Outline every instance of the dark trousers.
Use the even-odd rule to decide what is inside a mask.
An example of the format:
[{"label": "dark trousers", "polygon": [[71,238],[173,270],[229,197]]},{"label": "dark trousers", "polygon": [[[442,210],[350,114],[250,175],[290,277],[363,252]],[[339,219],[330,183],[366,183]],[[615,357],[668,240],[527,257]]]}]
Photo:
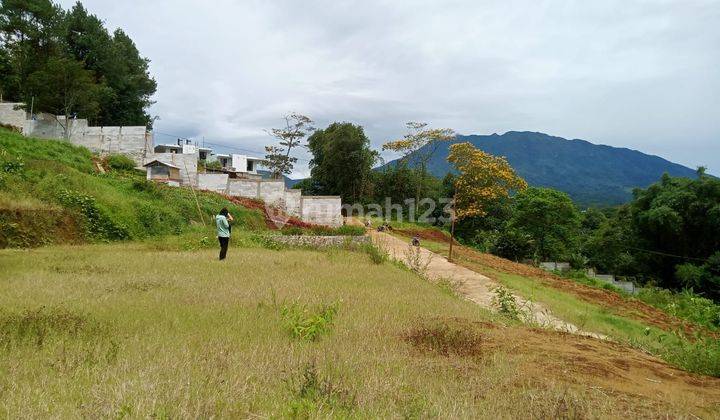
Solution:
[{"label": "dark trousers", "polygon": [[218,238],[220,245],[220,250],[219,259],[222,260],[226,258],[227,251],[229,243],[229,238],[227,237],[218,237]]}]

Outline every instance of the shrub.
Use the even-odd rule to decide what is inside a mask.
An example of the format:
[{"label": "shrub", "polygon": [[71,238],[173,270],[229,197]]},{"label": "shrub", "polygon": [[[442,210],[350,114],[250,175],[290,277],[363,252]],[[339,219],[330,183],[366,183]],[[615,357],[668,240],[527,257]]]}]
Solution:
[{"label": "shrub", "polygon": [[112,154],[107,157],[107,162],[108,166],[112,169],[119,170],[133,170],[136,165],[134,161],[130,158],[124,155],[118,154]]},{"label": "shrub", "polygon": [[303,304],[294,303],[290,305],[284,305],[281,309],[281,316],[292,337],[308,341],[315,341],[322,335],[328,332],[331,326],[339,308],[339,303],[336,302],[332,304],[311,308]]}]

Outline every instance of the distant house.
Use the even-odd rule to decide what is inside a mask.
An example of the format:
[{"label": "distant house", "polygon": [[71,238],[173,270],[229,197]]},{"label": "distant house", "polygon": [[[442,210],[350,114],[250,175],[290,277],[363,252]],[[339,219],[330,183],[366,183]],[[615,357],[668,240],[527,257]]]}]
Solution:
[{"label": "distant house", "polygon": [[258,167],[265,159],[238,154],[232,154],[231,165],[228,169],[230,169],[236,172],[245,173],[255,175],[259,174],[257,172]]},{"label": "distant house", "polygon": [[197,150],[199,154],[199,159],[202,160],[208,160],[212,153],[212,149],[210,148],[202,147],[198,147]]},{"label": "distant house", "polygon": [[146,169],[146,179],[152,181],[166,183],[170,185],[177,186],[181,185],[182,179],[180,173],[180,169],[178,166],[158,160],[153,160],[143,165]]},{"label": "distant house", "polygon": [[191,144],[189,140],[186,140],[184,144],[182,140],[179,138],[177,144],[159,144],[154,147],[154,152],[157,153],[192,154],[197,153],[200,160],[208,160],[212,153],[212,148],[201,147]]},{"label": "distant house", "polygon": [[223,169],[228,169],[231,165],[231,156],[228,154],[216,154],[214,155],[216,159],[220,164]]},{"label": "distant house", "polygon": [[161,145],[156,145],[154,148],[154,152],[157,153],[177,153],[175,154],[183,153],[183,147],[182,145],[172,144],[159,144]]}]

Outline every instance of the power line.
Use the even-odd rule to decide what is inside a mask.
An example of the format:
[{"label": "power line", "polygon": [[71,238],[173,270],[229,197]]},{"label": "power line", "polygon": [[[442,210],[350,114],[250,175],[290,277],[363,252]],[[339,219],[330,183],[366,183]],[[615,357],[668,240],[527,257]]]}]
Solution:
[{"label": "power line", "polygon": [[707,259],[677,255],[663,252],[644,249],[630,246],[625,246],[626,248],[635,250],[648,253],[677,258],[683,259],[694,260],[704,262],[708,262],[709,260]]}]

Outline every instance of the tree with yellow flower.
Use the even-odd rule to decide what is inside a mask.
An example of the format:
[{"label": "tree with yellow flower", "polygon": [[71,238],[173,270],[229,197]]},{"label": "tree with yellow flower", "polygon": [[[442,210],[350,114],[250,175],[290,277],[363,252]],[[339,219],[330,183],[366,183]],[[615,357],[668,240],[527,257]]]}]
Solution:
[{"label": "tree with yellow flower", "polygon": [[[512,191],[524,190],[527,186],[525,180],[518,176],[505,158],[491,155],[478,149],[468,142],[451,144],[448,161],[453,164],[459,173],[454,182],[455,194],[453,200],[453,210],[451,232],[451,238],[454,233],[454,220],[469,217],[486,215],[488,205],[502,198],[508,197]],[[452,259],[452,239],[448,258]]]}]

